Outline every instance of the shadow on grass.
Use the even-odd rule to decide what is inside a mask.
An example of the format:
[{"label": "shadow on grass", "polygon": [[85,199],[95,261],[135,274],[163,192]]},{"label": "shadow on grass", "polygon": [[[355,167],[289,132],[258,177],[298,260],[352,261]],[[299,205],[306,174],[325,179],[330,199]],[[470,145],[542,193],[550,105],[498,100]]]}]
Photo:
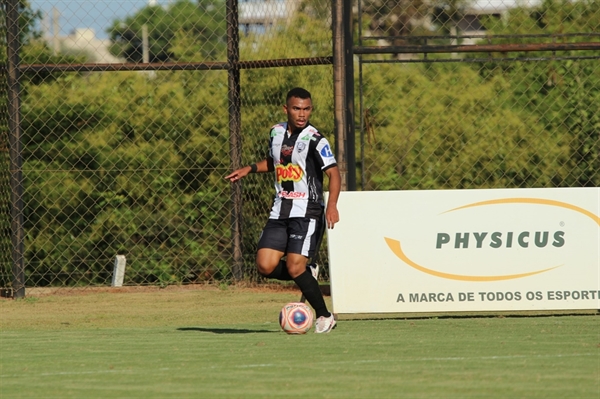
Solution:
[{"label": "shadow on grass", "polygon": [[247,329],[239,328],[241,329],[231,328],[214,328],[192,327],[182,327],[177,329],[179,331],[190,331],[207,332],[215,334],[238,334],[261,333],[277,333],[280,331],[268,330],[257,330]]}]

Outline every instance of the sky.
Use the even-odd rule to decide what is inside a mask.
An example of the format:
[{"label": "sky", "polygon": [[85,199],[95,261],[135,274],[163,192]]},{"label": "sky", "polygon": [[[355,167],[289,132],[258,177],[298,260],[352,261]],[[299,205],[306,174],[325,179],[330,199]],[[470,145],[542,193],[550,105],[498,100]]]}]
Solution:
[{"label": "sky", "polygon": [[[90,28],[94,30],[98,39],[106,39],[108,36],[105,30],[110,27],[115,19],[122,19],[133,14],[150,3],[161,5],[167,5],[171,0],[29,0],[33,10],[40,10],[48,16],[52,16],[52,9],[56,8],[60,15],[59,19],[60,32],[60,36],[65,36],[69,34],[74,30],[78,28]],[[47,26],[50,26],[50,18],[48,18]]]}]

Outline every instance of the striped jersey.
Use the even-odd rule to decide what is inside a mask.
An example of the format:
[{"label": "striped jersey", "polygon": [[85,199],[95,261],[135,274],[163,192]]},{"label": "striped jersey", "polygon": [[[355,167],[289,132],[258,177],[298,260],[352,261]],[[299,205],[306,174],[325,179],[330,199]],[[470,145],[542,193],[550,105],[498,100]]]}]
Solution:
[{"label": "striped jersey", "polygon": [[309,124],[301,131],[290,134],[287,129],[288,123],[281,123],[271,127],[269,153],[272,159],[275,172],[275,187],[276,193],[269,219],[283,219],[297,217],[319,218],[323,211],[323,172],[329,168],[337,165],[329,142],[315,127]]}]

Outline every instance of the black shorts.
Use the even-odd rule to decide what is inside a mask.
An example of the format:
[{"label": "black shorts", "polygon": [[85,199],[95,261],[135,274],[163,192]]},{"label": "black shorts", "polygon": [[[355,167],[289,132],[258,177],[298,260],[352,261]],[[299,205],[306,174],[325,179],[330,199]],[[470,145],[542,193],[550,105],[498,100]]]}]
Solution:
[{"label": "black shorts", "polygon": [[313,258],[324,232],[324,224],[323,219],[301,218],[291,218],[287,219],[269,219],[266,224],[261,234],[258,244],[258,249],[265,248],[273,249],[282,252],[300,254],[310,258]]}]

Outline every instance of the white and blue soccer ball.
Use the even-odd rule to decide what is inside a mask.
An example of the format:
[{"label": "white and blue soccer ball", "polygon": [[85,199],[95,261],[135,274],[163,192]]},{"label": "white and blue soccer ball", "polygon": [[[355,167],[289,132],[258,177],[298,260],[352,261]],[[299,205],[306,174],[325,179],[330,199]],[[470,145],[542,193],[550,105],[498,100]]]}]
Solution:
[{"label": "white and blue soccer ball", "polygon": [[312,309],[304,303],[300,302],[292,302],[285,305],[281,310],[279,316],[279,322],[282,329],[288,334],[305,334],[311,329],[313,322],[313,316]]}]

